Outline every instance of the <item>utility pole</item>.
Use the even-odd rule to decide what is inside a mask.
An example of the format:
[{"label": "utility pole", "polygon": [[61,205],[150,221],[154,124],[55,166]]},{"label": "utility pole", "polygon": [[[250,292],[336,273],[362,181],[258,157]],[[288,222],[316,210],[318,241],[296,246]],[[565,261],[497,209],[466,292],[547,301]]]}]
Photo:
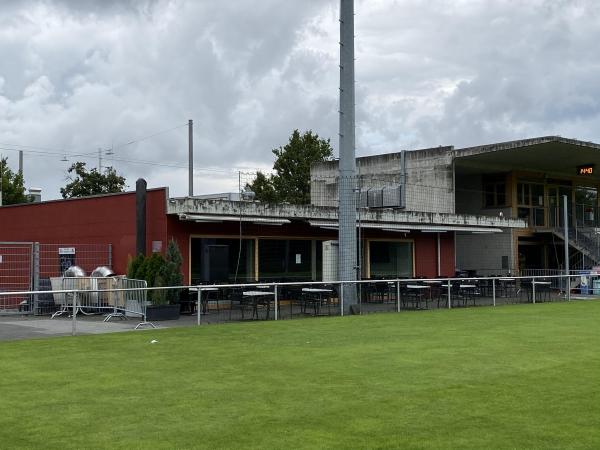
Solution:
[{"label": "utility pole", "polygon": [[[338,186],[339,200],[338,220],[339,224],[338,238],[339,244],[339,271],[338,275],[340,281],[355,281],[357,277],[357,241],[356,222],[357,218],[356,191],[355,128],[355,88],[354,35],[354,0],[340,0],[340,99],[339,122],[339,182]],[[351,306],[357,303],[356,284],[349,284],[344,287],[344,305],[345,313],[350,311]]]},{"label": "utility pole", "polygon": [[189,160],[188,165],[189,165],[188,169],[189,173],[188,172],[189,195],[191,197],[193,197],[194,193],[193,184],[193,120],[190,119],[188,122],[188,128]]},{"label": "utility pole", "polygon": [[23,175],[23,152],[21,149],[19,152],[19,173],[22,177]]},{"label": "utility pole", "polygon": [[100,148],[98,148],[98,171],[101,175],[102,171],[102,149]]},{"label": "utility pole", "polygon": [[4,205],[3,204],[3,200],[2,198],[3,192],[3,183],[4,167],[4,163],[3,156],[4,155],[0,154],[0,206]]}]

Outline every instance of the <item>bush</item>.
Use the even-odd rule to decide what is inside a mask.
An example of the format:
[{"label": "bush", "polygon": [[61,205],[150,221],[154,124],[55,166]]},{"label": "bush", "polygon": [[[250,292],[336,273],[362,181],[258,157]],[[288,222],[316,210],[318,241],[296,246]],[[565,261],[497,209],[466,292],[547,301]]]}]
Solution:
[{"label": "bush", "polygon": [[[183,261],[181,253],[175,240],[171,240],[168,245],[165,258],[159,253],[154,253],[150,256],[139,255],[129,260],[127,274],[128,278],[146,280],[148,287],[181,286],[183,283],[183,276],[181,272],[182,261]],[[150,291],[148,297],[152,303],[157,304],[178,303],[180,290],[178,289],[170,290],[158,290]]]},{"label": "bush", "polygon": [[131,279],[138,279],[138,272],[140,267],[144,261],[145,257],[140,254],[133,258],[130,257],[127,267],[127,277]]},{"label": "bush", "polygon": [[[183,283],[183,277],[181,269],[183,259],[181,253],[175,240],[173,239],[168,243],[166,254],[165,263],[160,273],[161,283],[162,281],[164,286],[181,286]],[[165,291],[166,297],[166,301],[172,304],[179,302],[180,289],[174,289]]]}]

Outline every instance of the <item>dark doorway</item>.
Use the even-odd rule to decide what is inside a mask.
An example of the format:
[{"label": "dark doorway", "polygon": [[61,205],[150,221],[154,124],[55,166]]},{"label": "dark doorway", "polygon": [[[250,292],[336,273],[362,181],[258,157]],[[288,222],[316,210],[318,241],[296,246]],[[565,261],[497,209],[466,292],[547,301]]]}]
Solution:
[{"label": "dark doorway", "polygon": [[527,243],[519,243],[519,266],[520,270],[535,269],[541,269],[545,268],[544,247],[543,245]]}]

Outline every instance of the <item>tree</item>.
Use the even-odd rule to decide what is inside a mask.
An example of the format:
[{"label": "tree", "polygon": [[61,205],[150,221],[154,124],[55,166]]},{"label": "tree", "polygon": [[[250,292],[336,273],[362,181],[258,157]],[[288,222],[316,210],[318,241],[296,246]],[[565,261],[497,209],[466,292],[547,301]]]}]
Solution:
[{"label": "tree", "polygon": [[65,187],[60,189],[61,194],[63,198],[68,198],[83,197],[100,194],[113,193],[122,192],[126,186],[124,177],[117,174],[115,170],[111,167],[105,167],[103,174],[95,168],[88,171],[84,162],[75,162],[68,170],[69,174],[75,173],[75,179],[71,175],[66,178],[71,181]]},{"label": "tree", "polygon": [[2,158],[0,161],[0,189],[2,202],[0,204],[5,205],[17,204],[31,202],[30,198],[25,193],[24,182],[22,174],[18,172],[15,174],[7,165],[7,158]]},{"label": "tree", "polygon": [[301,135],[298,130],[294,130],[287,144],[272,151],[276,158],[273,168],[276,174],[268,177],[259,172],[254,180],[247,187],[255,192],[257,200],[268,202],[288,202],[294,204],[305,204],[310,203],[310,168],[313,163],[331,159],[333,154],[329,139],[324,140],[310,130]]},{"label": "tree", "polygon": [[[164,284],[164,286],[181,286],[183,283],[183,276],[181,269],[183,259],[177,243],[174,239],[171,239],[167,247],[164,266],[160,272],[161,280]],[[165,291],[166,299],[169,304],[179,303],[179,298],[180,290],[176,289]]]}]

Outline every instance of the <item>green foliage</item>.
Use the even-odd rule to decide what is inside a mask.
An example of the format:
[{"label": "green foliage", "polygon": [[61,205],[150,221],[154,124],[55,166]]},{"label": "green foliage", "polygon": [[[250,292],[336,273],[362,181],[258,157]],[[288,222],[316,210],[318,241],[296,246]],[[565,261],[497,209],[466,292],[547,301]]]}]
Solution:
[{"label": "green foliage", "polygon": [[[183,275],[181,271],[181,268],[183,260],[180,250],[175,240],[171,239],[167,247],[165,261],[165,263],[160,273],[161,280],[164,286],[181,286],[183,283]],[[166,296],[166,301],[171,304],[178,303],[180,290],[178,289],[163,291]]]},{"label": "green foliage", "polygon": [[246,186],[257,194],[255,199],[266,202],[286,202],[294,204],[310,204],[310,168],[313,163],[330,159],[334,156],[329,140],[322,139],[310,130],[301,135],[298,130],[294,130],[288,142],[285,146],[272,150],[276,158],[273,168],[276,173],[269,177],[259,172],[254,180]]},{"label": "green foliage", "polygon": [[69,198],[84,197],[93,195],[122,192],[126,186],[124,177],[117,175],[116,171],[111,167],[106,167],[103,173],[98,172],[96,168],[92,168],[89,172],[86,168],[86,163],[80,162],[75,162],[68,170],[69,174],[75,173],[75,178],[69,175],[68,180],[71,180],[65,187],[60,189],[61,194],[63,198]]},{"label": "green foliage", "polygon": [[0,185],[2,196],[2,205],[8,205],[26,203],[30,202],[30,198],[25,194],[24,181],[21,173],[14,173],[7,164],[7,158],[2,158],[0,161]]},{"label": "green foliage", "polygon": [[140,254],[133,258],[130,258],[128,263],[127,270],[127,277],[133,279],[137,279],[138,277],[138,272],[140,267],[144,261],[144,256]]},{"label": "green foliage", "polygon": [[252,183],[246,186],[255,193],[256,197],[255,198],[260,201],[269,203],[273,203],[277,202],[278,197],[274,187],[271,180],[272,177],[268,177],[263,174],[260,170]]},{"label": "green foliage", "polygon": [[[160,276],[161,272],[165,266],[166,262],[160,253],[154,253],[150,256],[139,255],[129,261],[128,270],[128,277],[134,279],[146,280],[148,287],[154,287],[163,286]],[[160,291],[149,291],[148,299],[155,304],[160,304],[159,302],[164,302],[164,294]]]},{"label": "green foliage", "polygon": [[[129,278],[146,280],[148,287],[179,286],[183,285],[183,276],[181,269],[183,259],[178,246],[175,240],[171,240],[168,245],[165,258],[159,253],[154,253],[150,256],[139,255],[129,260],[127,274]],[[179,299],[180,289],[174,289],[170,290],[158,290],[149,292],[149,299],[155,304],[177,303]]]}]

